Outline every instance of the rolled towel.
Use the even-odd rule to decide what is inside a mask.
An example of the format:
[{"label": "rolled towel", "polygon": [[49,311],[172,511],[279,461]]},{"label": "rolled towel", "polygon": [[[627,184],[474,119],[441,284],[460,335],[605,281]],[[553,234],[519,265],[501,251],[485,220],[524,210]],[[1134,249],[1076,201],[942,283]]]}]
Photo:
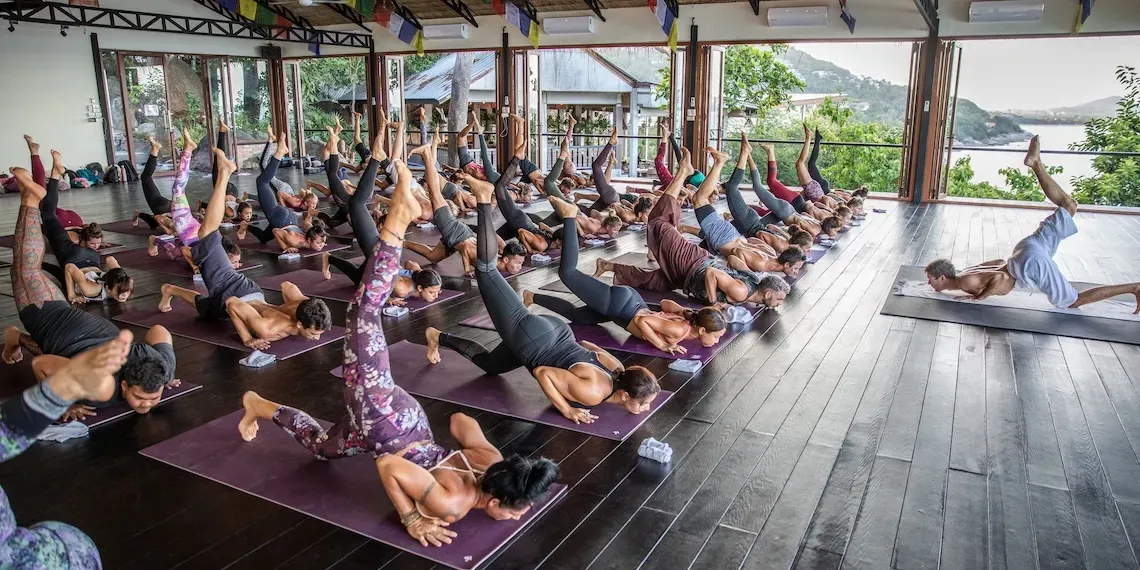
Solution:
[{"label": "rolled towel", "polygon": [[703,365],[700,359],[678,359],[673,361],[669,364],[669,368],[676,371],[694,373],[698,371]]},{"label": "rolled towel", "polygon": [[382,312],[385,316],[394,317],[400,317],[408,314],[411,311],[406,307],[394,306],[383,307]]},{"label": "rolled towel", "polygon": [[301,259],[301,253],[283,253],[279,255],[279,260],[284,261],[290,261],[297,260]]},{"label": "rolled towel", "polygon": [[64,424],[50,425],[36,437],[38,440],[45,441],[64,442],[69,440],[89,436],[89,428],[81,422],[74,420]]},{"label": "rolled towel", "polygon": [[662,463],[668,463],[671,461],[672,451],[670,446],[666,443],[658,441],[651,437],[643,441],[638,449],[638,454],[643,457]]},{"label": "rolled towel", "polygon": [[539,253],[535,253],[531,255],[531,261],[534,263],[544,263],[549,262],[553,259],[551,256]]}]

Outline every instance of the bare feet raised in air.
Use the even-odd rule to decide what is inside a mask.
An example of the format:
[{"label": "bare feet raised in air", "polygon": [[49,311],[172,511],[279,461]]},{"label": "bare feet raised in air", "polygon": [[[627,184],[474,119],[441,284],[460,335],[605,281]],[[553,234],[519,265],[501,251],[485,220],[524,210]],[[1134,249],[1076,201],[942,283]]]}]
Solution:
[{"label": "bare feet raised in air", "polygon": [[189,152],[192,153],[197,147],[197,143],[193,139],[186,127],[184,127],[182,133],[183,153]]},{"label": "bare feet raised in air", "polygon": [[429,363],[436,364],[440,362],[441,360],[439,339],[441,334],[440,330],[433,327],[428,327],[425,332],[425,339],[427,343],[427,351],[426,356]]},{"label": "bare feet raised in air", "polygon": [[548,200],[558,214],[564,219],[575,218],[580,211],[577,205],[554,196],[549,196]]},{"label": "bare feet raised in air", "polygon": [[614,145],[618,144],[618,132],[616,126],[612,131],[609,140],[609,144]]},{"label": "bare feet raised in air", "polygon": [[121,330],[116,338],[110,341],[72,357],[47,380],[53,391],[63,399],[71,401],[80,400],[107,401],[114,395],[116,383],[114,375],[127,359],[134,333],[128,330]]},{"label": "bare feet raised in air", "polygon": [[213,149],[214,155],[214,160],[219,172],[219,176],[224,175],[232,175],[236,170],[236,164],[231,160],[227,158],[223,150],[219,148]]},{"label": "bare feet raised in air", "polygon": [[1034,135],[1029,144],[1029,148],[1024,160],[1024,165],[1030,168],[1034,168],[1041,163],[1040,148],[1040,143],[1039,136]]},{"label": "bare feet raised in air", "polygon": [[229,132],[229,125],[225,122],[224,115],[219,114],[218,118],[219,126],[219,132]]},{"label": "bare feet raised in air", "polygon": [[150,155],[157,157],[162,147],[161,143],[152,135],[148,135],[146,138],[150,145],[151,146]]},{"label": "bare feet raised in air", "polygon": [[21,206],[39,207],[39,204],[46,195],[46,189],[42,186],[34,182],[30,173],[27,169],[20,167],[11,167],[10,172],[17,181],[20,189],[21,197]]},{"label": "bare feet raised in air", "polygon": [[682,148],[682,155],[678,167],[679,169],[678,176],[684,180],[694,173],[694,169],[691,158],[691,154],[687,148]]},{"label": "bare feet raised in air", "polygon": [[723,164],[727,162],[729,158],[728,154],[720,151],[710,146],[706,147],[706,151],[714,158],[714,161]]},{"label": "bare feet raised in air", "polygon": [[577,120],[575,119],[573,115],[568,113],[568,121],[567,119],[568,128],[573,129],[573,127],[577,124]]},{"label": "bare feet raised in air", "polygon": [[277,149],[274,155],[278,160],[291,153],[287,133],[283,132],[278,137]]},{"label": "bare feet raised in air", "polygon": [[493,202],[494,186],[490,183],[486,181],[477,179],[462,171],[456,174],[469,186],[471,193],[475,196],[478,203],[485,203],[489,204]]},{"label": "bare feet raised in air", "polygon": [[62,157],[60,152],[54,149],[53,148],[50,152],[53,162],[51,174],[51,178],[60,178],[65,174],[66,168],[62,160]]},{"label": "bare feet raised in air", "polygon": [[29,150],[31,156],[38,155],[40,146],[38,143],[36,143],[30,135],[23,135]]},{"label": "bare feet raised in air", "polygon": [[741,142],[740,142],[742,154],[749,156],[751,155],[751,150],[752,148],[746,133],[742,131],[741,134]]},{"label": "bare feet raised in air", "polygon": [[806,122],[802,123],[802,124],[805,140],[809,140],[811,138],[812,134],[812,133]]}]

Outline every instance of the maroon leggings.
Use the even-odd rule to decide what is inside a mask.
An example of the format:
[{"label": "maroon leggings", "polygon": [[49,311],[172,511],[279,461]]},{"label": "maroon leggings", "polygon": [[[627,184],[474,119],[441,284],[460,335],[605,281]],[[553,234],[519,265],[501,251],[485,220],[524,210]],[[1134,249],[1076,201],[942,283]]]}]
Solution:
[{"label": "maroon leggings", "polygon": [[778,180],[777,175],[777,163],[769,160],[767,170],[767,182],[770,192],[775,196],[790,203],[796,198],[800,196],[800,193],[789,189]]},{"label": "maroon leggings", "polygon": [[[56,208],[55,212],[58,219],[64,228],[80,227],[84,225],[81,217],[74,211]],[[37,155],[31,155],[31,174],[34,182],[42,186],[46,186],[46,172],[41,158]]]}]

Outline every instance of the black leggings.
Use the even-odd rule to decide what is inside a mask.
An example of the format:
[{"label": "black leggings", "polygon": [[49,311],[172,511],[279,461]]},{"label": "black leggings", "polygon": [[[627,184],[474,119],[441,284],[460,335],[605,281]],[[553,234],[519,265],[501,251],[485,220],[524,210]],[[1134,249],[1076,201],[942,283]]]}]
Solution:
[{"label": "black leggings", "polygon": [[480,148],[480,157],[485,176],[488,182],[495,183],[499,180],[500,175],[496,170],[490,157],[484,134],[478,134],[477,138]]},{"label": "black leggings", "polygon": [[534,303],[553,311],[577,324],[597,324],[613,321],[625,328],[642,309],[648,309],[647,305],[640,295],[633,288],[626,286],[611,286],[577,269],[579,250],[577,241],[576,218],[565,219],[561,263],[559,269],[560,278],[570,291],[584,301],[587,306],[577,307],[565,298],[538,293],[534,293]]},{"label": "black leggings", "polygon": [[151,155],[148,158],[140,178],[144,196],[152,215],[144,217],[141,212],[139,216],[148,222],[152,229],[157,229],[157,225],[153,220],[153,215],[165,214],[169,214],[171,209],[171,200],[161,195],[160,191],[154,182],[153,177],[156,168],[157,160],[155,156]]},{"label": "black leggings", "polygon": [[600,197],[590,206],[589,210],[603,210],[609,206],[619,201],[620,198],[615,188],[606,180],[605,175],[606,166],[610,156],[614,151],[613,144],[607,144],[592,163],[591,168],[594,183]]},{"label": "black leggings", "polygon": [[255,231],[251,225],[250,230],[263,244],[273,239],[272,229],[281,228],[297,224],[297,219],[294,212],[280,205],[269,182],[275,177],[280,161],[275,156],[269,160],[268,166],[257,176],[256,183],[259,202],[269,224],[265,230]]},{"label": "black leggings", "polygon": [[824,194],[827,195],[830,191],[829,183],[821,174],[817,167],[817,162],[820,151],[820,145],[822,137],[817,129],[814,136],[813,147],[806,164],[810,177],[820,185]]},{"label": "black leggings", "polygon": [[543,186],[543,190],[547,196],[553,196],[565,200],[569,200],[561,190],[560,184],[565,164],[565,159],[559,158],[554,161],[553,167],[544,179]]},{"label": "black leggings", "polygon": [[495,194],[496,202],[506,222],[498,231],[498,235],[506,240],[518,237],[518,230],[523,229],[536,233],[541,233],[531,220],[517,205],[506,189],[506,185],[513,177],[519,167],[519,161],[518,157],[513,157],[507,167],[495,183]]},{"label": "black leggings", "polygon": [[555,317],[532,315],[496,267],[497,248],[490,204],[478,204],[477,209],[478,214],[476,278],[478,289],[493,323],[504,341],[493,350],[489,351],[479,343],[447,333],[440,333],[440,345],[455,350],[488,374],[501,374],[526,365],[532,368],[539,366],[541,362],[562,363],[561,353],[578,350],[571,334],[566,339],[567,326]]},{"label": "black leggings", "polygon": [[[361,248],[366,254],[364,261],[359,265],[354,264],[347,260],[330,256],[328,262],[350,278],[355,285],[359,286],[365,269],[379,239],[379,232],[377,226],[370,213],[368,205],[371,200],[373,192],[371,188],[358,187],[355,193],[348,197],[349,217],[355,236]],[[367,180],[370,175],[374,179],[380,162],[370,158],[362,176],[362,180]],[[330,188],[334,187],[333,181],[336,177],[335,170],[329,174]],[[340,192],[344,192],[343,185],[337,180],[335,185],[340,186]],[[337,157],[333,155],[330,160]]]},{"label": "black leggings", "polygon": [[55,256],[61,268],[67,264],[75,264],[78,268],[100,267],[100,256],[95,250],[81,246],[72,242],[68,233],[59,220],[56,214],[60,180],[53,178],[48,180],[46,187],[46,194],[40,205],[42,222],[42,230],[46,243]]},{"label": "black leggings", "polygon": [[[228,146],[228,131],[218,131],[216,139],[216,147],[222,150],[223,154],[226,153]],[[211,175],[211,187],[215,186],[218,176],[218,166],[217,161],[213,159],[213,155],[211,155],[211,162],[212,166]]]},{"label": "black leggings", "polygon": [[[739,233],[747,237],[753,237],[765,227],[759,214],[746,203],[738,188],[743,178],[744,170],[738,167],[733,172],[729,180],[723,184],[730,212],[733,218],[732,223]],[[752,169],[754,186],[759,176],[758,170]]]}]

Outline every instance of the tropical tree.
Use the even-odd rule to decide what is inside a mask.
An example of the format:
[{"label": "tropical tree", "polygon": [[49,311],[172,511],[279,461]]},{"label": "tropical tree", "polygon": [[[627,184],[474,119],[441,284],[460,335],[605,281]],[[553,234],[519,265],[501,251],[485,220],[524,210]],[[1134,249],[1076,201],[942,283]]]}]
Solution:
[{"label": "tropical tree", "polygon": [[[1073,150],[1103,152],[1140,153],[1140,77],[1134,67],[1122,66],[1116,70],[1116,78],[1125,88],[1125,96],[1118,102],[1116,116],[1089,120],[1085,125],[1085,139],[1069,146]],[[1134,156],[1102,155],[1094,159],[1093,166],[1097,173],[1093,176],[1079,176],[1074,178],[1074,198],[1083,203],[1119,206],[1140,206],[1140,160]]]},{"label": "tropical tree", "polygon": [[[731,45],[724,50],[724,67],[723,96],[727,112],[745,112],[763,119],[772,110],[790,101],[790,92],[802,90],[806,84],[792,69],[777,58],[788,50],[787,44],[771,44],[763,46],[745,45]],[[660,81],[655,90],[655,95],[661,99],[669,99],[671,92],[671,69],[667,66],[659,70]]]}]

